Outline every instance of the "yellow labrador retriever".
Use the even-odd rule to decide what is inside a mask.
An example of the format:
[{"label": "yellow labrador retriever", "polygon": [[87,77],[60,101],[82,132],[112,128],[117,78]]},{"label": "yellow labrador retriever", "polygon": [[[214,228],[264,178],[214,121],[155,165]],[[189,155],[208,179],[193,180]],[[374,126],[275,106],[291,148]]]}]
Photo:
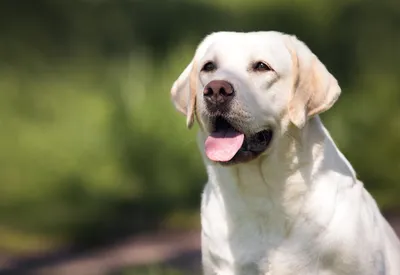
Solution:
[{"label": "yellow labrador retriever", "polygon": [[177,109],[187,116],[187,126],[191,127],[196,119],[200,127],[198,142],[203,155],[209,178],[202,197],[201,216],[202,226],[202,254],[204,274],[229,275],[308,275],[312,274],[327,275],[339,274],[348,275],[400,275],[400,242],[392,229],[381,214],[374,200],[357,178],[353,168],[336,146],[318,115],[331,107],[339,97],[341,90],[336,80],[305,44],[293,36],[273,31],[249,33],[223,32],[214,33],[206,37],[198,48],[193,59],[174,84],[171,91],[173,101]]}]

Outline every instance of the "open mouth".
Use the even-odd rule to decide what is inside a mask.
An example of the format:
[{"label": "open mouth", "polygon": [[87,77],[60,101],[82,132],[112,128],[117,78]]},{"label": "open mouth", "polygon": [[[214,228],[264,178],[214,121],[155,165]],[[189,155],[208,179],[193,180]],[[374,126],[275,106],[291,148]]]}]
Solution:
[{"label": "open mouth", "polygon": [[215,120],[214,125],[214,130],[205,141],[205,151],[207,156],[210,160],[224,164],[230,164],[246,162],[254,159],[267,149],[272,139],[273,132],[269,129],[258,132],[250,136],[247,136],[233,127],[229,122],[219,115]]}]

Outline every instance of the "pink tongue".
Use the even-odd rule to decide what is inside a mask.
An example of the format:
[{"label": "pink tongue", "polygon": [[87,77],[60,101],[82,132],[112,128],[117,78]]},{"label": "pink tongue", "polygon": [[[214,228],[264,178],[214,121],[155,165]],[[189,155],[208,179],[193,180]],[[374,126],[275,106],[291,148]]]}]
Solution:
[{"label": "pink tongue", "polygon": [[244,135],[232,129],[227,129],[229,130],[223,131],[214,132],[205,140],[205,151],[208,158],[213,161],[225,162],[231,160],[234,156],[239,150],[243,143],[244,139]]}]

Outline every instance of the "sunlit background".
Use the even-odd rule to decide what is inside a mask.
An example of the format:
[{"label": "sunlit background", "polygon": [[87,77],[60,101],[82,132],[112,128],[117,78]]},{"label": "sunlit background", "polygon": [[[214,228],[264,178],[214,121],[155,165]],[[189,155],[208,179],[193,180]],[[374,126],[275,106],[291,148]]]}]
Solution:
[{"label": "sunlit background", "polygon": [[340,100],[323,118],[332,135],[392,223],[399,228],[400,200],[400,2],[343,0],[327,1],[308,0],[296,1],[269,0],[157,1],[46,0],[24,1],[1,0],[0,8],[0,274],[120,274],[178,275],[199,273],[200,263],[198,241],[200,195],[206,176],[195,142],[195,130],[186,130],[184,117],[173,109],[169,95],[171,85],[190,60],[196,46],[207,33],[220,30],[252,31],[257,30],[278,30],[296,35],[306,43],[338,79],[343,91]]}]

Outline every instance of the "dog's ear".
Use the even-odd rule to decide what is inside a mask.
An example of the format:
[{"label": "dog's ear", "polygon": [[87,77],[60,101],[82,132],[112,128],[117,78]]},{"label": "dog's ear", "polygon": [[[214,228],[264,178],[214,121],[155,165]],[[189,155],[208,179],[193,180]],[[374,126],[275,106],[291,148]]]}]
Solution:
[{"label": "dog's ear", "polygon": [[187,118],[186,122],[189,129],[193,126],[194,120],[194,116],[196,105],[196,97],[197,77],[196,73],[197,67],[195,61],[192,61],[185,69],[174,83],[171,90],[171,94],[172,100],[177,110],[184,114]]},{"label": "dog's ear", "polygon": [[195,114],[196,102],[196,92],[199,84],[198,67],[196,60],[199,60],[206,52],[208,48],[215,38],[217,33],[211,33],[204,38],[197,48],[193,59],[185,69],[174,83],[171,89],[171,94],[172,100],[177,110],[184,114],[187,118],[186,122],[189,129],[193,126]]},{"label": "dog's ear", "polygon": [[313,116],[321,113],[329,109],[337,100],[341,92],[338,82],[322,63],[311,51],[306,45],[294,36],[288,36],[286,44],[291,54],[293,65],[293,73],[294,77],[292,93],[288,108],[289,117],[292,123],[299,128],[303,127],[308,119]]}]

